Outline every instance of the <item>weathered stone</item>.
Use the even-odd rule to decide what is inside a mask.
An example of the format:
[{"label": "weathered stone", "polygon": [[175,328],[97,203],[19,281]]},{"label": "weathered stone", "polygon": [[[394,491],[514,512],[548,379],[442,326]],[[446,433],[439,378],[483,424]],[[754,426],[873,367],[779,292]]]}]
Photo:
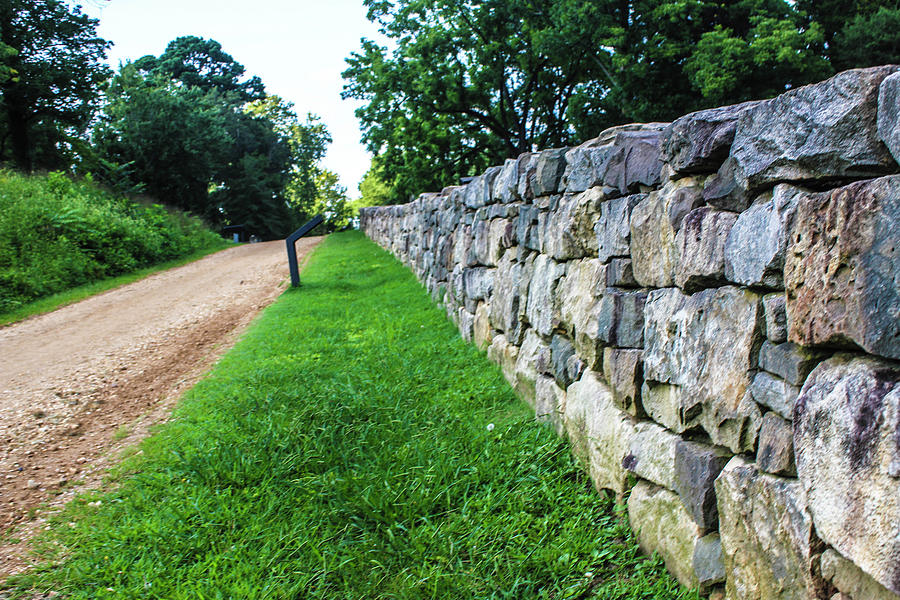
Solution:
[{"label": "weathered stone", "polygon": [[707,173],[716,170],[727,157],[733,141],[739,118],[748,110],[754,107],[758,102],[746,102],[740,104],[694,112],[677,119],[663,130],[660,143],[663,160],[670,165],[675,172],[681,174]]},{"label": "weathered stone", "polygon": [[676,446],[680,440],[678,436],[651,422],[640,422],[636,425],[635,432],[630,441],[628,454],[623,461],[623,466],[631,472],[640,477],[673,491],[676,485],[675,464]]},{"label": "weathered stone", "polygon": [[746,184],[740,177],[738,164],[734,157],[728,157],[714,175],[705,180],[702,195],[704,202],[717,208],[738,212],[745,211],[754,198],[755,192],[747,189]]},{"label": "weathered stone", "polygon": [[719,512],[720,530],[725,564],[727,597],[732,600],[805,600],[824,597],[824,583],[816,574],[816,561],[821,544],[815,536],[812,520],[805,504],[803,491],[798,481],[761,473],[758,468],[739,457],[734,457],[725,467],[715,484]]},{"label": "weathered stone", "polygon": [[494,188],[492,192],[493,197],[499,202],[504,203],[510,203],[518,200],[518,184],[519,172],[518,168],[519,162],[517,159],[507,159],[504,164],[494,183]]},{"label": "weathered stone", "polygon": [[798,474],[809,499],[809,508],[819,534],[822,539],[892,592],[900,594],[900,366],[876,359],[839,355],[822,363],[812,372],[802,390],[794,411],[794,444]]},{"label": "weathered stone", "polygon": [[468,268],[463,271],[463,292],[467,310],[474,313],[478,300],[488,300],[491,294],[496,271],[495,269],[481,268]]},{"label": "weathered stone", "polygon": [[676,244],[679,249],[675,272],[675,284],[689,293],[706,287],[712,287],[725,283],[725,245],[733,225],[738,218],[737,214],[708,207],[703,207],[693,210],[686,215],[676,237]]},{"label": "weathered stone", "polygon": [[[596,258],[570,262],[565,278],[559,283],[558,294],[562,324],[574,337],[576,349],[582,358],[593,364],[600,357],[596,355],[596,330],[592,325],[603,293],[606,276],[606,267]],[[593,335],[593,340],[587,337]]]},{"label": "weathered stone", "polygon": [[[600,217],[592,222],[593,230],[596,235],[594,248],[597,252],[599,260],[606,262],[613,257],[625,257],[629,255],[630,249],[630,221],[632,209],[640,202],[646,198],[647,194],[633,194],[633,195],[612,199],[599,203]],[[593,188],[588,193],[595,190],[599,193],[598,188]]]},{"label": "weathered stone", "polygon": [[692,563],[700,588],[705,589],[717,584],[724,582],[726,578],[722,548],[721,539],[718,533],[711,533],[697,540],[695,545]]},{"label": "weathered stone", "polygon": [[747,290],[726,286],[687,296],[675,288],[650,291],[645,308],[645,329],[644,378],[648,380],[672,385],[665,389],[653,384],[642,396],[643,407],[653,419],[678,433],[700,426],[708,433],[713,443],[727,447],[736,453],[754,450],[761,414],[756,404],[744,397],[750,382],[749,371],[755,367],[757,350],[761,336],[761,314],[759,296]]},{"label": "weathered stone", "polygon": [[[790,384],[796,386],[801,386],[809,374],[817,364],[826,358],[828,354],[824,352],[802,347],[790,342],[779,344],[774,344],[767,341],[762,344],[759,354],[759,367],[770,373],[777,375]],[[778,410],[775,406],[769,406],[774,410]]]},{"label": "weathered stone", "polygon": [[488,265],[490,262],[490,223],[487,221],[476,221],[471,228],[471,243],[468,247],[468,253],[464,264],[469,267],[483,265]]},{"label": "weathered stone", "polygon": [[533,187],[536,168],[538,157],[538,153],[524,153],[518,157],[518,173],[519,177],[517,191],[517,196],[525,202],[531,202],[535,197]]},{"label": "weathered stone", "polygon": [[596,317],[590,328],[596,331],[596,339],[606,345],[625,348],[641,348],[643,344],[644,306],[648,294],[644,291],[622,290],[607,288],[601,298]]},{"label": "weathered stone", "polygon": [[[521,342],[522,326],[521,320],[524,316],[525,300],[530,270],[522,264],[514,261],[516,253],[512,250],[508,250],[499,262],[494,279],[492,297],[490,305],[490,321],[494,328],[505,333],[513,343]],[[525,289],[523,294],[523,285]]]},{"label": "weathered stone", "polygon": [[550,423],[561,436],[564,432],[563,421],[566,399],[566,391],[558,385],[553,378],[545,376],[539,376],[536,381],[535,388],[535,414],[537,420]]},{"label": "weathered stone", "polygon": [[465,187],[465,192],[464,201],[466,206],[471,209],[476,209],[491,203],[493,201],[492,194],[494,181],[502,169],[499,167],[491,167],[485,171],[485,173],[472,179]]},{"label": "weathered stone", "polygon": [[519,347],[509,343],[505,335],[500,334],[494,337],[489,347],[487,352],[489,360],[499,365],[505,378],[510,385],[514,387],[516,383],[516,366],[518,358]]},{"label": "weathered stone", "polygon": [[856,183],[826,193],[802,195],[798,201],[785,268],[789,339],[803,345],[857,345],[870,353],[900,360],[900,244],[896,227],[900,220],[900,175]]},{"label": "weathered stone", "polygon": [[551,348],[552,370],[557,382],[564,387],[568,387],[573,381],[570,375],[568,367],[569,359],[575,355],[575,348],[571,341],[562,335],[557,334],[552,337],[550,348]]},{"label": "weathered stone", "polygon": [[632,267],[632,262],[630,258],[613,258],[607,265],[607,273],[606,286],[624,288],[639,287],[634,277]]},{"label": "weathered stone", "polygon": [[457,323],[460,334],[463,339],[468,342],[472,342],[474,333],[474,315],[468,311],[463,307],[458,308],[458,319]]},{"label": "weathered stone", "polygon": [[763,418],[759,436],[759,448],[757,452],[757,464],[761,470],[778,475],[797,476],[793,450],[793,433],[791,423],[772,412],[767,412]]},{"label": "weathered stone", "polygon": [[493,336],[493,330],[490,323],[490,313],[489,304],[481,301],[477,306],[474,317],[473,330],[473,339],[476,346],[480,350],[485,351],[491,343]]},{"label": "weathered stone", "polygon": [[900,600],[900,596],[888,590],[854,564],[843,557],[833,549],[829,548],[823,553],[820,563],[822,576],[849,599],[854,600]]},{"label": "weathered stone", "polygon": [[566,362],[566,368],[567,376],[570,381],[576,381],[580,378],[587,367],[577,354],[568,358]]},{"label": "weathered stone", "polygon": [[597,239],[594,234],[594,226],[602,204],[603,196],[598,188],[593,188],[580,194],[562,196],[557,207],[549,213],[541,235],[542,251],[557,260],[566,260],[594,255],[597,250]]},{"label": "weathered stone", "polygon": [[537,334],[533,329],[529,329],[526,333],[521,347],[518,353],[515,369],[515,381],[514,388],[519,396],[533,407],[535,406],[536,394],[535,386],[537,378],[546,371],[551,363],[550,349]]},{"label": "weathered stone", "polygon": [[490,221],[488,236],[488,250],[485,264],[489,266],[496,266],[505,251],[514,245],[516,228],[512,220],[498,218]]},{"label": "weathered stone", "polygon": [[800,189],[787,185],[777,185],[772,194],[764,194],[748,209],[740,214],[728,237],[725,248],[725,276],[729,281],[746,285],[779,289],[783,287],[783,277],[785,254],[789,237],[789,228],[795,209]]},{"label": "weathered stone", "polygon": [[528,249],[535,250],[540,250],[540,239],[537,225],[539,220],[540,212],[538,208],[528,205],[524,205],[520,207],[518,218],[516,222],[516,238],[519,244]]},{"label": "weathered stone", "polygon": [[544,196],[554,194],[558,191],[559,183],[566,166],[565,155],[567,148],[545,150],[539,153],[535,166],[534,181],[532,185],[532,189],[535,197]]},{"label": "weathered stone", "polygon": [[566,168],[560,186],[568,192],[580,192],[596,186],[602,185],[611,157],[619,152],[619,147],[613,146],[618,134],[626,132],[659,131],[663,125],[655,123],[644,124],[636,123],[613,127],[603,131],[597,138],[591,139],[577,147],[569,149],[566,153]]},{"label": "weathered stone", "polygon": [[883,80],[879,89],[877,116],[877,128],[878,136],[885,144],[893,156],[896,162],[900,163],[900,73],[894,73]]},{"label": "weathered stone", "polygon": [[731,457],[724,449],[679,439],[676,444],[674,462],[674,485],[672,489],[677,492],[686,509],[700,528],[707,532],[717,530],[718,514],[714,485],[716,479]]},{"label": "weathered stone", "polygon": [[787,339],[786,297],[784,293],[773,293],[763,297],[766,328],[766,336],[769,341],[775,344],[784,343]]},{"label": "weathered stone", "polygon": [[660,190],[653,192],[632,209],[630,226],[631,230],[631,254],[634,277],[640,285],[651,287],[666,287],[674,285],[674,275],[678,259],[678,247],[676,241],[676,235],[686,214],[702,204],[699,183],[695,178],[686,178],[669,182]]},{"label": "weathered stone", "polygon": [[587,465],[590,476],[596,488],[611,490],[620,496],[626,490],[627,473],[622,464],[629,450],[629,441],[634,432],[635,425],[630,417],[615,407],[610,390],[594,371],[586,370],[580,379],[568,388],[564,418],[565,426],[574,454]]},{"label": "weathered stone", "polygon": [[615,404],[622,410],[631,415],[640,418],[645,416],[640,400],[640,392],[642,384],[642,350],[636,349],[603,348],[603,370],[604,376],[612,391]]},{"label": "weathered stone", "polygon": [[620,195],[641,191],[640,186],[654,187],[660,184],[660,173],[663,167],[659,149],[660,130],[644,129],[636,131],[622,131],[617,134],[613,143],[613,151],[605,166],[603,181],[604,185],[617,189]]},{"label": "weathered stone", "polygon": [[561,318],[559,303],[556,292],[560,279],[565,275],[566,268],[564,264],[557,263],[545,255],[541,254],[534,261],[534,272],[528,290],[528,296],[525,314],[530,324],[543,336],[550,336],[555,328],[560,324]]},{"label": "weathered stone", "polygon": [[693,562],[695,546],[703,534],[685,510],[678,498],[673,492],[646,482],[639,482],[632,489],[628,502],[628,514],[631,527],[636,533],[639,544],[643,552],[650,554],[657,551],[663,559],[668,570],[685,586],[696,587],[699,583],[693,567]]},{"label": "weathered stone", "polygon": [[792,385],[781,378],[764,371],[760,371],[754,376],[749,389],[749,393],[754,401],[774,411],[782,417],[788,420],[792,419],[793,409],[800,390],[797,386]]},{"label": "weathered stone", "polygon": [[761,102],[743,115],[739,121],[729,158],[723,168],[730,163],[737,190],[751,192],[779,182],[795,182],[872,177],[896,171],[898,166],[878,137],[876,122],[877,100],[881,82],[900,67],[887,66],[845,71],[823,82],[794,89],[768,101]]}]

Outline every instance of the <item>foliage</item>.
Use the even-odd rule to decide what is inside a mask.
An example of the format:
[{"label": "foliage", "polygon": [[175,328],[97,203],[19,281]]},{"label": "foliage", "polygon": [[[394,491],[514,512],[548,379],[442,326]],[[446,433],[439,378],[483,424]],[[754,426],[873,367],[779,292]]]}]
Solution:
[{"label": "foliage", "polygon": [[330,231],[338,230],[347,226],[352,215],[352,211],[346,188],[339,183],[338,174],[323,168],[318,175],[316,181],[317,195],[314,214],[320,214],[324,217],[326,229]]},{"label": "foliage", "polygon": [[68,598],[149,597],[177,599],[211,595],[226,598],[597,598],[686,600],[699,598],[665,574],[660,560],[642,557],[628,528],[608,498],[597,494],[561,439],[534,419],[531,409],[516,399],[498,369],[462,339],[405,268],[355,231],[329,237],[303,274],[303,285],[272,304],[212,373],[189,392],[174,416],[119,472],[114,490],[78,498],[56,522],[47,549],[56,560],[18,580],[16,593],[28,598],[50,589]]},{"label": "foliage", "polygon": [[30,301],[73,287],[187,255],[202,249],[218,246],[220,239],[197,220],[167,211],[159,205],[140,205],[108,194],[89,181],[74,181],[60,173],[30,177],[0,170],[0,313],[10,311]]},{"label": "foliage", "polygon": [[384,179],[383,169],[378,166],[377,160],[373,160],[370,167],[363,177],[358,187],[361,197],[358,203],[360,207],[375,206],[381,206],[389,204],[391,199],[391,189],[389,184]]},{"label": "foliage", "polygon": [[425,189],[437,189],[526,151],[582,141],[610,126],[635,121],[667,121],[694,110],[772,96],[789,88],[824,79],[838,69],[897,61],[900,3],[859,0],[792,1],[784,0],[665,0],[365,0],[370,18],[391,41],[391,50],[367,39],[347,60],[344,96],[365,102],[357,111],[366,144],[382,168],[381,179],[389,185],[391,202],[403,202]]},{"label": "foliage", "polygon": [[34,165],[42,168],[67,167],[69,158],[65,156],[66,135],[85,130],[96,108],[102,82],[108,77],[108,69],[102,63],[110,43],[96,35],[97,22],[62,0],[4,0],[0,5],[0,112],[2,118],[0,125],[0,160],[12,159],[19,168],[30,171]]}]

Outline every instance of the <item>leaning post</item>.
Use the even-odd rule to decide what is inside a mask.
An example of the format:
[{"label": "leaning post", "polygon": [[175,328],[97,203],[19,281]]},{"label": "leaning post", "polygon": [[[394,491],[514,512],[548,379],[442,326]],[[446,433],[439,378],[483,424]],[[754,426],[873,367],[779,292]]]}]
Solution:
[{"label": "leaning post", "polygon": [[286,242],[291,281],[292,288],[300,286],[299,269],[295,245],[296,241],[307,234],[324,221],[322,215],[318,215],[305,224],[286,238]]}]

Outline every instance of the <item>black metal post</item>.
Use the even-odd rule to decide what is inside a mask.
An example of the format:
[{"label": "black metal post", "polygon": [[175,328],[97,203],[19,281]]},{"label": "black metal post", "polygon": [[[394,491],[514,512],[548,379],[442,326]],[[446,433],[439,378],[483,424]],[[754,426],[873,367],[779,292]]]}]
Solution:
[{"label": "black metal post", "polygon": [[292,287],[297,287],[300,285],[299,271],[295,245],[296,241],[311,231],[325,220],[321,215],[318,215],[286,238],[287,251]]}]

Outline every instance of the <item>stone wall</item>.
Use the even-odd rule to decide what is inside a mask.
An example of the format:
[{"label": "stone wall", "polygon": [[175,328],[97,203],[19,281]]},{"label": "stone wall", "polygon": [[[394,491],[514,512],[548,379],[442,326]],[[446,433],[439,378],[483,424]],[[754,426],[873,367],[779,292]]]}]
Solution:
[{"label": "stone wall", "polygon": [[424,195],[407,205],[363,209],[360,222],[365,233],[410,266],[466,337],[486,351],[521,397],[568,439],[598,489],[627,496],[628,515],[645,552],[657,551],[680,582],[729,599],[900,598],[900,165],[900,66],[847,71],[824,82],[792,90],[776,98],[693,113],[671,122],[615,127],[577,147],[526,154],[489,170],[466,185]]}]

